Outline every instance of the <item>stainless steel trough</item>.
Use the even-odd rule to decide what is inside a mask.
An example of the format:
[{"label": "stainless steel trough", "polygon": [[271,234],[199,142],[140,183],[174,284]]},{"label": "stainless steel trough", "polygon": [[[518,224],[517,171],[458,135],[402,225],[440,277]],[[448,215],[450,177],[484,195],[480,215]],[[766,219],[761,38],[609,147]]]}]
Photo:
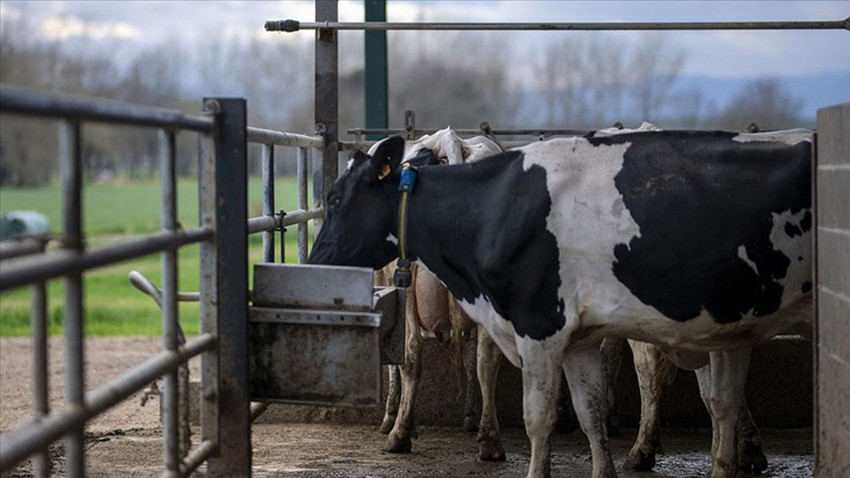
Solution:
[{"label": "stainless steel trough", "polygon": [[403,363],[404,320],[397,289],[392,287],[373,288],[373,270],[364,268],[276,264],[255,264],[254,269],[253,304],[250,310],[250,355],[249,376],[252,400],[289,403],[358,406],[377,406],[381,401],[381,363]]}]

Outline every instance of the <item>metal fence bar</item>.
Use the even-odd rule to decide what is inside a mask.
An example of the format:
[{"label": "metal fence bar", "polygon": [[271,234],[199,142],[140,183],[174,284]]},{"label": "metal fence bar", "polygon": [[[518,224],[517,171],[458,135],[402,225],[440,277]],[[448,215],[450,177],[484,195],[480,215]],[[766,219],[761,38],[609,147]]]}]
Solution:
[{"label": "metal fence bar", "polygon": [[212,189],[214,198],[206,198],[205,205],[213,207],[214,217],[215,244],[214,251],[214,297],[213,310],[216,334],[220,338],[217,353],[206,366],[215,369],[219,390],[207,403],[227,413],[218,412],[217,428],[227,432],[218,434],[219,453],[209,458],[207,476],[214,477],[244,476],[251,469],[250,422],[248,383],[248,319],[247,238],[247,146],[245,101],[241,99],[215,99],[214,163]]},{"label": "metal fence bar", "polygon": [[150,254],[161,252],[167,249],[208,240],[214,236],[213,229],[201,227],[170,232],[163,231],[141,236],[114,244],[91,249],[80,252],[65,250],[46,253],[42,256],[21,258],[8,261],[0,271],[0,292],[9,289],[60,277],[76,271],[80,272]]},{"label": "metal fence bar", "polygon": [[[162,318],[163,350],[168,352],[176,351],[178,346],[178,329],[177,284],[178,280],[177,267],[177,252],[175,248],[168,248],[162,252],[162,304],[161,308]],[[161,178],[162,212],[161,224],[164,231],[173,232],[178,229],[176,199],[176,178],[175,135],[173,131],[159,130]],[[168,371],[163,380],[164,388],[162,397],[163,457],[166,470],[177,471],[179,459],[178,384],[177,369]]]},{"label": "metal fence bar", "polygon": [[49,238],[35,237],[26,237],[8,241],[0,242],[0,260],[5,260],[32,254],[43,253]]},{"label": "metal fence bar", "polygon": [[267,144],[272,145],[292,147],[321,148],[323,144],[323,138],[316,136],[311,136],[252,127],[247,127],[247,140],[252,143]]},{"label": "metal fence bar", "polygon": [[[84,244],[82,230],[82,184],[81,127],[78,121],[63,121],[60,127],[60,154],[62,173],[64,233],[63,241],[65,250],[72,255],[78,255],[83,252]],[[65,402],[71,408],[84,407],[84,370],[83,287],[81,271],[69,271],[65,276],[65,296],[64,325],[66,342],[65,365]],[[65,450],[67,473],[70,478],[83,478],[85,471],[84,423],[70,430],[65,439]]]},{"label": "metal fence bar", "polygon": [[300,22],[292,19],[267,21],[265,25],[265,31],[293,32],[304,30],[363,30],[367,31],[384,30],[427,31],[521,31],[623,31],[627,30],[650,31],[681,30],[811,30],[834,29],[850,30],[850,17],[842,20],[806,21],[760,21],[738,22],[586,22],[552,23],[546,22],[524,23],[441,22],[342,22],[332,21]]},{"label": "metal fence bar", "polygon": [[[308,160],[309,151],[305,148],[299,148],[297,155],[297,166],[296,170],[297,180],[297,208],[300,210],[305,210],[309,207],[307,203],[308,197],[308,189],[307,185],[308,179]],[[308,228],[306,220],[303,222],[299,222],[297,227],[298,263],[305,263],[307,259],[308,237]]]},{"label": "metal fence bar", "polygon": [[217,338],[209,334],[201,334],[173,352],[161,352],[138,365],[111,382],[99,387],[86,395],[84,405],[68,406],[41,419],[35,419],[15,429],[1,434],[3,446],[0,450],[0,473],[7,471],[16,463],[74,430],[82,428],[86,422],[142,389],[152,381],[195,356],[216,347]]},{"label": "metal fence bar", "polygon": [[317,208],[318,209],[302,210],[297,210],[289,212],[281,219],[281,226],[284,227],[296,224],[299,224],[312,219],[322,218],[324,215],[324,210]]},{"label": "metal fence bar", "polygon": [[4,113],[14,113],[24,115],[82,121],[89,121],[129,125],[174,128],[201,132],[208,131],[213,127],[211,121],[202,117],[187,115],[177,110],[150,106],[133,104],[110,100],[30,90],[22,87],[0,84],[0,106]]},{"label": "metal fence bar", "polygon": [[[554,129],[503,129],[499,130],[493,129],[492,133],[497,136],[511,135],[518,136],[583,136],[594,132],[596,130]],[[353,135],[401,135],[407,133],[407,129],[399,128],[373,129],[360,128],[347,129],[347,133]],[[452,129],[457,134],[463,136],[483,135],[485,133],[480,129]],[[432,134],[441,128],[416,128],[414,132],[416,136],[424,134]]]},{"label": "metal fence bar", "polygon": [[[40,419],[49,413],[49,367],[46,282],[39,282],[31,286],[31,297],[32,307],[31,316],[33,347],[32,353],[33,359],[33,398],[34,410],[36,419]],[[36,478],[46,478],[50,476],[50,462],[47,448],[43,448],[36,453],[33,458],[33,473]]]},{"label": "metal fence bar", "polygon": [[[267,217],[274,217],[275,184],[274,181],[274,146],[269,144],[262,144],[262,172],[263,194],[263,215]],[[265,230],[263,234],[263,261],[269,263],[275,262],[275,229],[271,229]]]},{"label": "metal fence bar", "polygon": [[[202,383],[200,411],[201,440],[218,444],[220,432],[219,421],[220,407],[216,406],[219,393],[218,352],[216,348],[201,355],[201,379]],[[200,244],[200,289],[199,294],[200,332],[218,337],[217,296],[216,280],[218,276],[216,241],[205,241]],[[201,184],[216,185],[215,139],[211,133],[198,135],[199,171],[198,177]],[[215,187],[198,188],[199,214],[200,224],[212,231],[217,227],[216,201],[217,197]],[[206,100],[203,107],[204,113],[212,118],[216,116],[219,108],[218,103],[213,100]]]}]

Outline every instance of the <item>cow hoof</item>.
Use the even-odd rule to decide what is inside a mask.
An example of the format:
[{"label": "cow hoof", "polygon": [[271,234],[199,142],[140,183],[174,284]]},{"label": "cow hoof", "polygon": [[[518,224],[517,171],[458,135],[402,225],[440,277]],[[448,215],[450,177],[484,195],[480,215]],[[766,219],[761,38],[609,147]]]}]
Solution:
[{"label": "cow hoof", "polygon": [[763,452],[761,446],[757,443],[749,440],[742,442],[739,450],[740,470],[749,474],[760,474],[766,470],[768,465],[766,457]]},{"label": "cow hoof", "polygon": [[474,415],[469,415],[464,418],[463,425],[463,430],[467,432],[476,432],[478,429],[478,421]]},{"label": "cow hoof", "polygon": [[410,437],[404,438],[398,438],[392,435],[390,435],[387,440],[386,444],[383,450],[390,453],[410,453],[412,448],[412,443]]},{"label": "cow hoof", "polygon": [[496,440],[483,440],[479,442],[479,459],[483,461],[500,461],[502,462],[506,460],[506,456],[502,444]]},{"label": "cow hoof", "polygon": [[395,417],[385,416],[378,430],[383,434],[389,434],[393,428],[395,423]]},{"label": "cow hoof", "polygon": [[656,465],[656,458],[655,453],[646,453],[641,450],[633,450],[629,452],[622,469],[629,471],[650,471]]}]

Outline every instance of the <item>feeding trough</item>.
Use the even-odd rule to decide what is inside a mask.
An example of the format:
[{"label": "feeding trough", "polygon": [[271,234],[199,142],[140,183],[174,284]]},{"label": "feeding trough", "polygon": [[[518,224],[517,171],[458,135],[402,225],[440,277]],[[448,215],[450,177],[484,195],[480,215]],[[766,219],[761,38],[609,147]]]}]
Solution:
[{"label": "feeding trough", "polygon": [[397,289],[393,287],[373,288],[373,270],[366,268],[278,264],[255,264],[254,269],[253,303],[250,312],[250,358],[249,371],[250,393],[253,400],[300,404],[344,405],[361,407],[378,405],[381,400],[381,363],[403,363],[404,320]]}]

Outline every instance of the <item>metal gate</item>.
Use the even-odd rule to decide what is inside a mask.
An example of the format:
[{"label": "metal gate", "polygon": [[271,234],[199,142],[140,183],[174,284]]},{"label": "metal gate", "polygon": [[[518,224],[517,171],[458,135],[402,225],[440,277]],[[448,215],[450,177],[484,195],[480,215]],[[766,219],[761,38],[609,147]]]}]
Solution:
[{"label": "metal gate", "polygon": [[[27,286],[32,289],[34,419],[0,436],[0,473],[33,455],[36,477],[51,476],[47,448],[54,441],[64,437],[67,477],[85,476],[84,432],[87,421],[134,394],[159,377],[164,377],[162,408],[164,477],[186,476],[206,461],[209,476],[240,476],[251,472],[250,418],[264,407],[260,404],[250,407],[248,381],[248,234],[263,232],[263,259],[269,262],[275,261],[274,232],[298,224],[298,261],[305,261],[307,250],[307,221],[322,216],[322,210],[307,208],[307,162],[309,148],[323,149],[323,138],[246,127],[246,102],[241,99],[204,99],[202,116],[185,115],[174,110],[109,101],[31,92],[25,89],[3,86],[0,90],[0,113],[59,119],[64,222],[58,250],[45,251],[43,242],[31,240],[5,244],[0,249],[0,291]],[[87,248],[82,223],[82,124],[95,123],[149,127],[158,131],[162,220],[161,231],[135,236],[116,244]],[[86,393],[83,350],[86,309],[83,296],[83,276],[93,269],[155,253],[162,254],[162,351],[109,383]],[[65,282],[64,324],[66,341],[65,372],[65,407],[55,411],[48,410],[46,282],[59,279]],[[194,242],[201,245],[200,334],[182,344],[178,342],[177,250]],[[176,135],[179,131],[198,134],[199,227],[184,228],[177,222],[176,173]],[[201,438],[194,450],[179,449],[177,368],[200,354],[202,371]],[[298,210],[274,213],[274,150],[275,146],[298,147]],[[247,218],[247,143],[262,144],[263,217]]]}]

